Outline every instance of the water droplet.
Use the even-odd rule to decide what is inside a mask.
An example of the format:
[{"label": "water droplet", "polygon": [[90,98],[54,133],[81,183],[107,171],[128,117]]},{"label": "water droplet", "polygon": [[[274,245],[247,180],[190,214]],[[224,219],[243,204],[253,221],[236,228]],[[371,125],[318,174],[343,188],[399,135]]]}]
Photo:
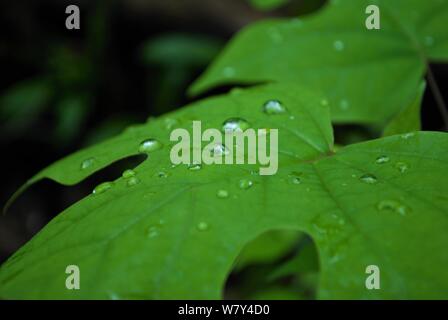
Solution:
[{"label": "water droplet", "polygon": [[238,185],[240,189],[246,190],[252,187],[253,183],[251,180],[243,179],[239,181]]},{"label": "water droplet", "polygon": [[340,101],[339,106],[341,110],[345,110],[344,111],[349,109],[350,105],[348,100],[343,99],[343,100]]},{"label": "water droplet", "polygon": [[263,112],[270,115],[281,114],[286,112],[286,108],[284,107],[280,101],[276,100],[268,100],[263,106]]},{"label": "water droplet", "polygon": [[221,156],[229,154],[230,151],[222,144],[216,144],[210,151],[210,155],[213,157],[221,157]]},{"label": "water droplet", "polygon": [[103,182],[94,188],[93,193],[94,194],[100,194],[105,192],[111,188],[112,188],[113,184],[112,182]]},{"label": "water droplet", "polygon": [[235,69],[231,67],[225,67],[223,70],[223,75],[228,78],[234,77],[235,75]]},{"label": "water droplet", "polygon": [[190,164],[188,167],[189,170],[193,171],[197,171],[201,169],[202,167],[202,165],[200,164],[196,164],[192,163],[194,164]]},{"label": "water droplet", "polygon": [[137,185],[140,181],[137,177],[132,177],[127,181],[127,185],[129,186],[133,186]]},{"label": "water droplet", "polygon": [[434,38],[431,36],[426,36],[424,39],[424,44],[429,47],[434,45]]},{"label": "water droplet", "polygon": [[416,134],[412,132],[410,133],[406,133],[401,135],[401,138],[406,140],[414,136]]},{"label": "water droplet", "polygon": [[292,18],[291,20],[290,18],[290,23],[292,27],[297,27],[299,28],[303,26],[303,22],[302,19],[298,18]]},{"label": "water droplet", "polygon": [[333,45],[336,51],[340,51],[344,50],[345,46],[344,42],[340,40],[335,40],[337,41],[334,41]]},{"label": "water droplet", "polygon": [[129,169],[125,170],[122,174],[122,177],[126,179],[128,179],[135,176],[136,175],[135,171],[131,169]]},{"label": "water droplet", "polygon": [[91,167],[95,164],[95,158],[91,157],[93,158],[84,159],[86,160],[82,161],[81,165],[81,169],[85,170],[86,169],[90,168]]},{"label": "water droplet", "polygon": [[239,118],[230,118],[225,121],[224,122],[222,128],[223,131],[228,131],[232,132],[238,129],[242,131],[244,131],[250,127],[250,124],[245,119]]},{"label": "water droplet", "polygon": [[364,174],[358,179],[363,182],[369,184],[373,184],[377,183],[377,177],[375,175],[371,174]]},{"label": "water droplet", "polygon": [[299,177],[303,174],[300,172],[292,172],[292,173],[288,175],[289,179],[292,184],[301,184],[301,178]]},{"label": "water droplet", "polygon": [[230,94],[234,96],[237,96],[241,94],[244,90],[241,88],[238,87],[231,89]]},{"label": "water droplet", "polygon": [[328,100],[326,99],[322,99],[320,103],[321,103],[322,106],[328,106],[329,104]]},{"label": "water droplet", "polygon": [[165,172],[165,171],[161,171],[157,173],[157,176],[160,178],[166,178],[168,177],[168,173]]},{"label": "water droplet", "polygon": [[278,44],[279,43],[283,42],[283,37],[281,33],[279,32],[277,28],[271,27],[270,29],[269,27],[268,33],[270,37],[273,42]]},{"label": "water droplet", "polygon": [[155,238],[156,237],[160,234],[159,229],[157,226],[150,226],[149,228],[148,226],[146,233],[147,237],[151,238]]},{"label": "water droplet", "polygon": [[208,230],[209,227],[207,223],[205,222],[199,222],[197,226],[197,229],[200,231],[204,231]]},{"label": "water droplet", "polygon": [[397,162],[395,165],[395,166],[399,171],[400,173],[404,173],[409,169],[408,165],[404,162]]},{"label": "water droplet", "polygon": [[403,216],[407,215],[410,212],[410,208],[397,201],[393,200],[381,200],[377,205],[377,209],[381,211],[391,211],[399,214]]},{"label": "water droplet", "polygon": [[289,118],[290,120],[294,120],[295,118],[294,114],[293,116],[292,114]]},{"label": "water droplet", "polygon": [[146,153],[155,151],[161,148],[162,148],[162,143],[159,141],[155,139],[149,139],[142,141],[139,147],[139,152],[142,153]]},{"label": "water droplet", "polygon": [[217,191],[217,197],[223,199],[228,198],[229,194],[229,192],[227,190],[221,189]]},{"label": "water droplet", "polygon": [[165,129],[168,130],[172,130],[177,124],[178,126],[179,121],[175,119],[171,118],[165,118],[164,121]]},{"label": "water droplet", "polygon": [[389,157],[385,155],[382,155],[378,157],[377,158],[375,162],[378,164],[382,164],[386,163],[390,161],[390,158]]}]

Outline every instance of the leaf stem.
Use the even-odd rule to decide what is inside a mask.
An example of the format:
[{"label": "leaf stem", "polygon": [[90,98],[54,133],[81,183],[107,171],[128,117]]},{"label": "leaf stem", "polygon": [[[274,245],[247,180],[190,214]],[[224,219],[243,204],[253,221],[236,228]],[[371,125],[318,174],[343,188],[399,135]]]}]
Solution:
[{"label": "leaf stem", "polygon": [[438,108],[442,117],[444,125],[444,131],[448,131],[448,111],[447,107],[445,103],[439,87],[437,83],[431,68],[428,63],[427,72],[427,79],[430,87],[435,99]]}]

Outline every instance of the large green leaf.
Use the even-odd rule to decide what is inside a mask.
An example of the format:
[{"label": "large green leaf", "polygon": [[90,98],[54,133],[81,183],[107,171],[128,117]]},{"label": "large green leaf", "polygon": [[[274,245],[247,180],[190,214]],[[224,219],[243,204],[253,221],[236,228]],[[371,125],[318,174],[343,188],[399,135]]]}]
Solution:
[{"label": "large green leaf", "polygon": [[[64,184],[74,184],[113,162],[137,153],[141,142],[148,138],[157,138],[164,147],[148,154],[148,158],[135,169],[137,178],[118,178],[109,189],[88,196],[59,215],[6,262],[0,269],[0,298],[219,298],[226,278],[238,254],[246,244],[268,230],[300,230],[310,235],[318,247],[321,272],[318,297],[323,298],[448,298],[448,278],[446,274],[448,237],[448,198],[445,193],[448,187],[448,136],[444,133],[419,132],[393,136],[346,147],[334,152],[328,106],[322,104],[322,97],[303,88],[280,85],[266,85],[205,100],[142,125],[132,127],[114,139],[78,152],[49,166],[29,182],[50,178]],[[186,165],[172,167],[169,156],[170,148],[169,134],[173,128],[182,127],[191,130],[191,121],[201,119],[203,128],[220,128],[225,119],[239,117],[248,121],[253,128],[277,128],[279,132],[279,172],[272,176],[257,175],[258,165],[204,165],[198,170],[189,170]],[[364,284],[366,267],[373,264],[379,266],[381,273],[381,290],[367,290]],[[79,265],[81,273],[81,290],[65,289],[66,265]],[[279,99],[288,111],[282,114],[269,115],[262,112],[262,105],[269,99]],[[218,190],[227,190],[228,196],[217,196]],[[240,187],[242,179],[254,184]]]},{"label": "large green leaf", "polygon": [[[191,87],[191,93],[198,94],[214,86],[236,84],[248,84],[264,82],[293,82],[321,89],[328,94],[333,121],[337,123],[361,123],[385,126],[395,115],[412,104],[428,62],[446,62],[448,58],[448,29],[445,24],[448,19],[448,1],[438,0],[395,0],[391,1],[345,0],[333,0],[317,14],[301,19],[286,19],[266,20],[253,24],[239,33],[210,67]],[[375,2],[380,8],[381,30],[369,30],[365,27],[366,7]]]}]

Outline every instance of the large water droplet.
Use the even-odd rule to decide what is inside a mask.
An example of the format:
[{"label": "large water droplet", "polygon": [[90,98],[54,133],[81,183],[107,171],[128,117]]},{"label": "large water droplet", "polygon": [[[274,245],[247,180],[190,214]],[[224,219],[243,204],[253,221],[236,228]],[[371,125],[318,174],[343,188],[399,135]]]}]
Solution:
[{"label": "large water droplet", "polygon": [[229,194],[229,192],[227,190],[221,189],[217,191],[217,197],[223,199],[228,198]]},{"label": "large water droplet", "polygon": [[395,166],[399,171],[401,173],[405,173],[409,168],[410,167],[406,164],[408,163],[402,162],[397,162],[395,165]]},{"label": "large water droplet", "polygon": [[129,169],[125,170],[122,174],[122,177],[126,179],[128,179],[135,176],[136,175],[135,171],[131,169]]},{"label": "large water droplet", "polygon": [[343,51],[345,47],[345,46],[344,42],[340,40],[335,40],[337,41],[334,41],[333,45],[336,51]]},{"label": "large water droplet", "polygon": [[228,131],[232,132],[238,129],[242,131],[244,131],[250,127],[250,126],[249,122],[244,119],[240,118],[230,118],[225,121],[224,122],[222,128],[223,131]]},{"label": "large water droplet", "polygon": [[93,193],[94,194],[100,194],[105,192],[111,188],[112,188],[113,184],[112,182],[103,182],[94,188]]},{"label": "large water droplet", "polygon": [[132,177],[127,181],[127,185],[131,187],[132,186],[138,185],[137,184],[141,181],[136,177]]},{"label": "large water droplet", "polygon": [[197,226],[197,229],[200,231],[204,231],[208,230],[209,226],[206,222],[199,222]]},{"label": "large water droplet", "polygon": [[238,185],[240,189],[246,190],[252,187],[253,183],[251,180],[245,179],[243,179],[239,181]]},{"label": "large water droplet", "polygon": [[200,164],[196,164],[192,163],[194,164],[190,164],[188,167],[189,170],[193,171],[197,171],[201,169],[202,167],[202,165]]},{"label": "large water droplet", "polygon": [[380,155],[382,156],[377,157],[375,162],[378,164],[382,164],[386,163],[390,161],[390,158],[389,157],[385,155]]},{"label": "large water droplet", "polygon": [[262,109],[264,113],[271,115],[286,113],[286,109],[283,105],[279,100],[269,100],[264,104]]},{"label": "large water droplet", "polygon": [[142,142],[141,143],[139,147],[139,152],[142,153],[147,153],[155,151],[161,148],[162,148],[162,143],[159,141],[155,139],[147,139]]},{"label": "large water droplet", "polygon": [[96,161],[95,158],[91,157],[93,158],[84,159],[86,160],[82,161],[81,165],[81,169],[85,170],[86,169],[90,168],[94,165]]},{"label": "large water droplet", "polygon": [[376,176],[372,174],[364,174],[358,179],[363,182],[369,184],[373,184],[377,183],[377,179],[378,180]]}]

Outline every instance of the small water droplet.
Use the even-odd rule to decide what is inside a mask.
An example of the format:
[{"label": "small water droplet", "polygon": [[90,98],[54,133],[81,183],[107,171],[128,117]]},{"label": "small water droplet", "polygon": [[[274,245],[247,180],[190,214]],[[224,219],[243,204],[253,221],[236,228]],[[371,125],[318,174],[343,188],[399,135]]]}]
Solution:
[{"label": "small water droplet", "polygon": [[294,120],[296,118],[294,117],[296,116],[293,115],[289,116],[290,121],[291,120]]},{"label": "small water droplet", "polygon": [[343,100],[340,101],[339,106],[341,110],[345,110],[344,111],[349,109],[350,105],[348,100],[343,99]]},{"label": "small water droplet", "polygon": [[230,152],[227,147],[226,147],[222,144],[216,144],[210,151],[210,155],[213,157],[223,157],[221,156],[226,155]]},{"label": "small water droplet", "polygon": [[128,170],[123,171],[122,176],[123,178],[128,179],[135,176],[136,175],[135,171],[131,169],[126,169]]},{"label": "small water droplet", "polygon": [[227,190],[221,189],[217,191],[217,197],[223,199],[228,198],[229,194],[229,192]]},{"label": "small water droplet", "polygon": [[155,139],[147,139],[142,142],[141,143],[139,147],[139,152],[142,153],[146,153],[155,151],[161,148],[162,148],[162,143],[159,141]]},{"label": "small water droplet", "polygon": [[245,119],[239,118],[230,118],[223,122],[222,130],[226,132],[227,131],[233,132],[234,131],[238,129],[242,131],[244,131],[250,127],[250,124]]},{"label": "small water droplet", "polygon": [[410,208],[397,201],[393,200],[381,200],[377,205],[377,209],[381,211],[391,211],[399,214],[403,216],[407,215],[410,211]]},{"label": "small water droplet", "polygon": [[283,42],[283,37],[281,33],[279,32],[277,28],[271,27],[270,29],[269,27],[268,33],[270,37],[273,42],[278,44]]},{"label": "small water droplet", "polygon": [[91,167],[95,164],[96,161],[95,158],[91,157],[93,158],[84,159],[86,160],[82,161],[81,165],[81,169],[83,170],[87,169]]},{"label": "small water droplet", "polygon": [[193,171],[197,171],[201,169],[202,167],[202,165],[200,164],[196,164],[192,163],[194,164],[190,164],[188,167],[189,170]]},{"label": "small water droplet", "polygon": [[155,238],[155,237],[159,236],[160,233],[159,228],[160,227],[154,226],[150,226],[149,228],[148,226],[146,233],[147,237],[151,238]]},{"label": "small water droplet", "polygon": [[424,44],[429,47],[434,45],[434,38],[431,36],[426,36],[424,39]]},{"label": "small water droplet", "polygon": [[300,172],[292,172],[292,173],[288,175],[289,179],[292,184],[301,184],[301,181],[302,183],[300,176],[303,174]]},{"label": "small water droplet", "polygon": [[205,222],[199,222],[197,226],[197,229],[200,231],[204,231],[208,230],[209,227],[207,223]]},{"label": "small water droplet", "polygon": [[164,121],[165,129],[167,130],[171,130],[176,126],[177,126],[179,122],[178,121],[178,120],[171,118],[165,118]]},{"label": "small water droplet", "polygon": [[340,40],[335,40],[337,41],[334,41],[333,45],[336,51],[343,51],[345,47],[345,46],[344,42]]},{"label": "small water droplet", "polygon": [[94,188],[93,193],[94,194],[100,194],[105,192],[111,188],[112,188],[113,184],[112,182],[103,182]]},{"label": "small water droplet", "polygon": [[168,177],[168,173],[164,171],[161,171],[157,173],[157,176],[160,178],[166,178]]},{"label": "small water droplet", "polygon": [[415,134],[416,133],[411,132],[410,133],[406,133],[401,135],[401,138],[406,140],[413,137]]},{"label": "small water droplet", "polygon": [[133,186],[137,185],[140,181],[137,177],[132,177],[127,181],[127,185],[129,186]]},{"label": "small water droplet", "polygon": [[382,164],[386,163],[390,161],[390,158],[389,157],[385,155],[380,155],[382,156],[377,157],[375,162],[378,164]]},{"label": "small water droplet", "polygon": [[252,187],[253,183],[251,180],[243,179],[239,181],[238,185],[240,189],[246,190]]},{"label": "small water droplet", "polygon": [[358,179],[363,182],[369,184],[373,184],[377,183],[377,177],[375,175],[371,174],[364,174]]},{"label": "small water droplet", "polygon": [[401,173],[405,173],[409,168],[409,166],[404,162],[397,162],[395,165],[395,166],[399,171]]},{"label": "small water droplet", "polygon": [[328,100],[326,99],[322,99],[320,103],[321,103],[322,106],[328,106],[329,104]]},{"label": "small water droplet", "polygon": [[269,115],[273,115],[285,113],[286,112],[286,108],[283,105],[279,100],[268,100],[263,106],[262,111],[267,114]]},{"label": "small water droplet", "polygon": [[223,68],[223,75],[228,78],[234,77],[236,72],[235,73],[235,69],[232,67],[228,67],[230,66]]},{"label": "small water droplet", "polygon": [[233,88],[230,92],[231,95],[236,96],[240,95],[244,90],[242,88],[236,87],[237,88]]}]

